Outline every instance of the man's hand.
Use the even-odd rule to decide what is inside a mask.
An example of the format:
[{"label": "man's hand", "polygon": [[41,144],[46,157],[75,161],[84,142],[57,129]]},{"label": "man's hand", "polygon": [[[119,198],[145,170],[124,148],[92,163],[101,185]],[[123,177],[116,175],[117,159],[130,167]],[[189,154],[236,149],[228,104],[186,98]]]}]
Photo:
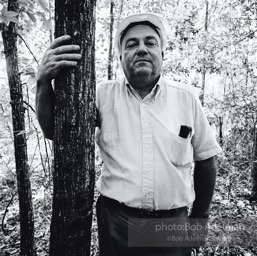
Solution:
[{"label": "man's hand", "polygon": [[61,69],[66,68],[71,68],[76,66],[78,62],[81,58],[80,50],[80,46],[76,45],[69,44],[71,38],[68,34],[63,36],[59,37],[54,40],[46,51],[43,57],[40,65],[38,69],[37,76],[38,81],[41,81],[44,85],[50,84],[51,80],[55,78],[58,74]]},{"label": "man's hand", "polygon": [[53,139],[54,131],[54,114],[55,94],[51,84],[51,80],[57,76],[61,69],[66,68],[71,68],[76,66],[78,62],[81,58],[81,54],[79,53],[80,47],[76,45],[69,44],[71,37],[67,35],[64,35],[54,40],[46,51],[43,57],[37,73],[37,81],[36,104],[36,111],[39,123],[46,138]]}]

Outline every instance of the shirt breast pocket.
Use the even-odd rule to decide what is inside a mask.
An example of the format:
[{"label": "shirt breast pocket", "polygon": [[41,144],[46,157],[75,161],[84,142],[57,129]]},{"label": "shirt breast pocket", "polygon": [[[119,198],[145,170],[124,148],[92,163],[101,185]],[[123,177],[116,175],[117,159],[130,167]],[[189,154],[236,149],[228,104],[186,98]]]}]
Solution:
[{"label": "shirt breast pocket", "polygon": [[171,153],[171,162],[175,165],[187,165],[192,163],[193,159],[193,148],[191,142],[191,137],[189,138],[183,138],[172,133],[170,133]]}]

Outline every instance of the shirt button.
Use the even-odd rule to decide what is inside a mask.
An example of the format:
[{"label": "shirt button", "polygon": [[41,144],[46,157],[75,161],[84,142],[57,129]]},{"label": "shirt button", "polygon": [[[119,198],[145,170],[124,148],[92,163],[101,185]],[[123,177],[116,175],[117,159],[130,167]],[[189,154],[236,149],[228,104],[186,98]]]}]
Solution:
[{"label": "shirt button", "polygon": [[144,103],[142,103],[142,107],[145,107],[147,105]]},{"label": "shirt button", "polygon": [[144,151],[148,151],[150,147],[149,145],[144,145],[143,148]]},{"label": "shirt button", "polygon": [[145,196],[151,198],[153,195],[153,193],[149,191],[148,193],[147,191],[147,196]]}]

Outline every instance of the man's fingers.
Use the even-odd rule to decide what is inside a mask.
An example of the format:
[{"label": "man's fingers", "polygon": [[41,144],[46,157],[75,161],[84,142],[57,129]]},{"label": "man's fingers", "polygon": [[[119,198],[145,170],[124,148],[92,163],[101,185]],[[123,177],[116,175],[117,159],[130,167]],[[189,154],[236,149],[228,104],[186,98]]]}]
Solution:
[{"label": "man's fingers", "polygon": [[53,54],[57,54],[56,55],[70,52],[79,51],[80,49],[81,48],[77,45],[63,45],[65,46],[61,46],[57,48],[53,49]]},{"label": "man's fingers", "polygon": [[49,49],[55,49],[55,48],[60,46],[64,44],[68,44],[66,43],[71,40],[71,36],[67,35],[63,35],[65,36],[61,36],[57,38],[50,44]]},{"label": "man's fingers", "polygon": [[74,67],[77,66],[77,61],[70,61],[64,60],[59,62],[58,62],[57,66],[59,69],[64,68]]},{"label": "man's fingers", "polygon": [[57,55],[55,58],[56,61],[60,61],[65,60],[63,61],[67,60],[72,61],[76,61],[77,59],[77,61],[81,59],[81,54],[60,54],[62,55]]}]

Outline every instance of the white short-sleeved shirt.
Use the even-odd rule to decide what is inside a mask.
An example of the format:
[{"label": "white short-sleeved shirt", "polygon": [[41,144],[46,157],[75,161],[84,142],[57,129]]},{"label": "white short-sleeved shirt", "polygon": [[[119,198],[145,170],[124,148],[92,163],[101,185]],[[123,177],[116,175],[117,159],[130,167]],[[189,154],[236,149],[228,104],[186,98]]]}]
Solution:
[{"label": "white short-sleeved shirt", "polygon": [[[104,163],[101,171],[101,175],[96,184],[101,194],[124,203],[131,207],[151,209],[170,209],[185,206],[193,202],[195,197],[190,171],[193,161],[205,160],[219,153],[221,149],[217,143],[198,98],[189,86],[173,81],[167,81],[161,76],[158,82],[150,93],[142,100],[136,91],[124,79],[120,81],[108,81],[97,85],[96,101],[99,118],[99,127],[96,132],[96,139]],[[192,132],[187,139],[179,136],[181,125],[191,126]]]}]

